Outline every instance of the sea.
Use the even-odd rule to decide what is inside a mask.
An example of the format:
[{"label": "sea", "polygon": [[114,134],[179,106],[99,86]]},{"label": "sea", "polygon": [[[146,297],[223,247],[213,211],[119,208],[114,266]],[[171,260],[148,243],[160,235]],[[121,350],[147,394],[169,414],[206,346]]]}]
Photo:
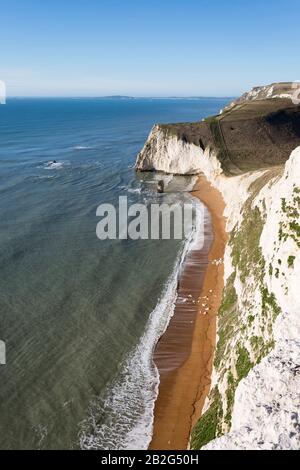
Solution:
[{"label": "sea", "polygon": [[[197,121],[219,112],[230,99],[216,98],[182,99],[66,98],[10,98],[5,105],[0,105],[0,338],[6,345],[6,365],[0,365],[0,449],[146,449],[151,441],[154,405],[158,392],[159,376],[153,361],[153,353],[156,343],[167,327],[173,311],[178,280],[186,252],[192,248],[197,232],[195,224],[184,240],[99,240],[96,235],[97,207],[101,204],[110,204],[117,208],[120,196],[127,196],[129,204],[174,203],[191,200],[187,190],[193,186],[193,177],[173,177],[147,173],[136,173],[134,169],[135,160],[154,123]],[[164,178],[166,194],[157,194],[157,180]]]}]

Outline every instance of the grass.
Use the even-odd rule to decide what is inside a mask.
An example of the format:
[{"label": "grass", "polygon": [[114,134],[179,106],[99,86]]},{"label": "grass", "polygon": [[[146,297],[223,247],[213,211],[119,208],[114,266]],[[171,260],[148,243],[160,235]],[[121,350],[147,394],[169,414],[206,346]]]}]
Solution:
[{"label": "grass", "polygon": [[[246,377],[249,371],[254,365],[251,361],[249,353],[242,345],[234,346],[234,339],[237,337],[247,337],[247,332],[255,320],[254,316],[249,314],[247,318],[247,324],[244,325],[239,322],[239,313],[237,305],[237,296],[234,284],[237,270],[239,274],[241,282],[246,283],[249,277],[253,276],[261,282],[264,275],[264,259],[259,244],[264,222],[262,217],[258,208],[251,209],[252,198],[251,197],[245,207],[243,221],[240,227],[233,230],[230,237],[230,244],[232,248],[232,256],[233,264],[236,269],[234,273],[230,276],[225,287],[221,306],[219,310],[218,341],[215,354],[214,365],[217,370],[222,370],[222,364],[226,364],[227,359],[230,354],[232,357],[235,349],[236,362],[235,366],[236,370],[236,378],[230,371],[227,379],[226,402],[226,414],[223,421],[229,430],[230,426],[235,392],[239,382],[242,378]],[[250,309],[252,305],[244,305],[243,308]],[[252,189],[259,190],[260,185]],[[265,185],[265,179],[260,183]]]},{"label": "grass", "polygon": [[250,342],[252,348],[255,353],[258,353],[263,349],[264,345],[264,341],[263,337],[256,336],[252,336],[254,337],[251,337]]},{"label": "grass", "polygon": [[[250,196],[244,206],[242,223],[233,229],[230,236],[231,255],[234,271],[227,281],[218,315],[218,341],[215,352],[214,365],[217,372],[222,389],[222,396],[216,386],[210,399],[211,405],[194,428],[192,439],[192,448],[200,448],[211,440],[230,430],[236,389],[240,381],[246,377],[251,369],[267,355],[274,346],[272,338],[272,326],[274,320],[280,312],[275,296],[264,285],[264,278],[266,266],[260,244],[260,240],[264,224],[264,217],[258,207],[253,207],[253,200],[263,187],[272,179],[282,174],[282,168],[277,167],[264,174],[250,186]],[[245,301],[238,303],[237,293],[235,287],[236,276],[249,291]],[[252,310],[255,300],[251,293],[252,288],[254,293],[261,290],[261,312],[257,311],[254,317]],[[253,325],[255,321],[258,332],[258,336],[253,336]],[[269,264],[267,268],[271,276],[276,268]],[[278,266],[283,263],[278,260]],[[246,346],[250,341],[250,346]]]},{"label": "grass", "polygon": [[[262,100],[238,104],[227,110],[221,115],[213,116],[202,121],[163,124],[159,124],[160,128],[170,136],[174,136],[186,142],[205,148],[210,148],[216,152],[220,161],[224,173],[229,176],[259,169],[265,169],[284,164],[295,147],[300,144],[300,137],[296,130],[300,123],[300,111],[288,100]],[[279,127],[281,132],[277,133]]]},{"label": "grass", "polygon": [[225,167],[224,169],[224,164],[228,159],[228,152],[224,142],[223,136],[222,136],[220,128],[220,123],[219,119],[215,118],[211,118],[209,122],[211,133],[213,137],[214,143],[218,150],[218,158],[220,161],[222,165],[223,170],[227,169]]},{"label": "grass", "polygon": [[256,206],[255,208],[247,211],[244,215],[244,219],[238,231],[236,231],[234,236],[230,243],[233,247],[232,254],[233,265],[239,269],[241,282],[245,283],[252,272],[258,278],[263,276],[265,264],[264,261],[259,243],[264,223],[259,210]]},{"label": "grass", "polygon": [[296,257],[294,256],[289,256],[288,259],[288,267],[290,268],[294,268],[294,264]]},{"label": "grass", "polygon": [[238,352],[238,356],[236,364],[236,369],[238,378],[238,382],[239,381],[246,377],[251,369],[254,367],[254,364],[251,362],[250,357],[248,350],[244,347],[239,346]]},{"label": "grass", "polygon": [[191,449],[200,449],[209,442],[217,437],[218,429],[218,425],[220,418],[220,414],[222,414],[222,406],[221,397],[219,393],[217,388],[211,392],[211,396],[212,402],[209,408],[203,415],[193,429],[191,437]]},{"label": "grass", "polygon": [[287,208],[286,204],[286,200],[287,199],[283,198],[281,200],[281,208],[284,213],[286,212]]},{"label": "grass", "polygon": [[295,232],[296,236],[296,237],[300,239],[300,227],[299,223],[294,220],[295,221],[290,222],[289,226],[292,231]]},{"label": "grass", "polygon": [[218,333],[219,337],[216,349],[214,363],[215,367],[219,368],[222,361],[225,358],[228,344],[237,326],[237,321],[238,315],[236,307],[237,297],[236,292],[234,287],[235,273],[233,273],[228,280],[224,291],[221,306],[219,310],[219,320]]},{"label": "grass", "polygon": [[279,233],[279,241],[286,241],[289,237],[293,239],[299,249],[300,247],[300,225],[298,222],[300,215],[299,211],[300,205],[300,198],[298,195],[300,191],[300,188],[294,186],[293,192],[294,196],[291,204],[287,204],[286,200],[282,197],[281,204],[281,210],[285,213],[289,220],[287,223],[280,222]]},{"label": "grass", "polygon": [[236,304],[237,300],[237,296],[234,284],[236,273],[232,273],[227,282],[226,288],[225,288],[223,296],[222,303],[219,310],[219,316],[221,316],[230,310]]},{"label": "grass", "polygon": [[262,287],[261,289],[262,303],[262,314],[265,318],[267,315],[270,309],[273,313],[273,319],[275,320],[277,317],[281,312],[281,310],[276,301],[276,299],[274,293],[270,293],[266,287]]},{"label": "grass", "polygon": [[231,371],[228,374],[227,381],[228,387],[226,391],[226,395],[227,409],[226,414],[224,420],[229,429],[230,428],[232,419],[232,414],[234,403],[234,399],[236,390],[238,383],[235,379]]},{"label": "grass", "polygon": [[269,275],[272,276],[273,274],[273,267],[271,263],[269,265]]}]

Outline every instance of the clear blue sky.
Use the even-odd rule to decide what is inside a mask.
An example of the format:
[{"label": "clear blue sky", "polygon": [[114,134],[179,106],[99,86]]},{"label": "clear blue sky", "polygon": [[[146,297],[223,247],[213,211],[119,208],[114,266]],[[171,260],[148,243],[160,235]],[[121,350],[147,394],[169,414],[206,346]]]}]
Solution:
[{"label": "clear blue sky", "polygon": [[175,95],[232,96],[237,95],[255,85],[266,84],[273,81],[300,80],[299,46],[300,42],[300,0],[105,0],[0,0],[0,79],[5,80],[9,96],[89,96],[113,94],[126,94],[138,96],[162,96]]}]

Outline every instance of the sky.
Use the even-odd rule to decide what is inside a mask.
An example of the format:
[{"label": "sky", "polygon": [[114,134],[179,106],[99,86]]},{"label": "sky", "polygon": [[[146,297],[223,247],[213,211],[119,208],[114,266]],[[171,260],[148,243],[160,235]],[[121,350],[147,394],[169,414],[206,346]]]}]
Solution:
[{"label": "sky", "polygon": [[237,96],[255,86],[278,81],[300,80],[300,65],[299,56],[300,30],[299,26],[300,0],[105,0],[0,0],[0,80],[5,81],[8,96],[100,96],[111,95],[154,96]]}]

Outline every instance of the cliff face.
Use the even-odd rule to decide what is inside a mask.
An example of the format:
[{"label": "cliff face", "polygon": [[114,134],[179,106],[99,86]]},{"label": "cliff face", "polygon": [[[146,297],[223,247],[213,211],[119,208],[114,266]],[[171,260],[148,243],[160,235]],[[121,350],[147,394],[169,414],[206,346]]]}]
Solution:
[{"label": "cliff face", "polygon": [[225,255],[225,287],[218,319],[218,339],[214,362],[214,368],[211,392],[204,413],[192,433],[191,448],[201,448],[216,437],[229,433],[204,448],[209,449],[300,449],[299,417],[300,405],[297,397],[300,384],[299,362],[300,358],[300,302],[298,292],[300,281],[300,147],[292,153],[284,168],[278,167],[269,170],[249,173],[239,177],[228,178],[220,177],[212,182],[222,191],[226,202],[228,221],[229,240]]},{"label": "cliff face", "polygon": [[156,124],[152,130],[150,135],[144,147],[137,157],[136,169],[142,171],[162,171],[166,173],[179,174],[198,174],[201,170],[201,159],[203,152],[203,150],[195,145],[191,145],[175,135],[169,134],[161,127]]},{"label": "cliff face", "polygon": [[[200,447],[211,438],[230,431],[230,433],[210,443],[204,449],[300,449],[299,399],[300,381],[300,300],[299,296],[300,274],[300,147],[292,153],[281,176],[280,169],[266,172],[258,177],[248,188],[248,196],[240,212],[235,212],[236,224],[231,232],[225,260],[227,281],[222,306],[220,310],[218,331],[219,339],[216,352],[213,385],[206,412],[194,430],[192,442],[194,447]],[[205,418],[214,414],[215,426],[209,437],[204,432]],[[251,235],[244,232],[248,224]]]},{"label": "cliff face", "polygon": [[[258,145],[255,149],[252,165],[240,165],[238,155],[233,164],[239,166],[235,176],[229,176],[217,146],[210,141],[207,123],[179,124],[172,126],[155,126],[137,161],[137,170],[156,170],[180,174],[202,172],[216,188],[220,190],[226,203],[227,228],[229,239],[224,258],[225,278],[225,287],[218,317],[218,335],[211,390],[202,415],[191,436],[191,448],[224,449],[300,449],[300,407],[298,394],[300,387],[300,298],[298,293],[300,281],[300,147],[286,156],[288,149],[297,142],[300,127],[286,111],[286,101],[273,98],[272,113],[266,115],[269,121],[275,118],[276,125],[272,131],[280,136],[274,145],[269,147],[269,164],[258,153],[265,145]],[[234,114],[246,134],[245,141],[249,147],[258,140],[256,132],[248,131],[250,109],[247,104],[247,117],[244,122],[241,108],[235,109]],[[283,151],[281,159],[276,155],[272,157],[272,147]],[[288,103],[294,117],[299,115],[299,109]],[[266,105],[263,99],[253,112],[257,114],[262,101],[265,114]],[[270,126],[265,135],[270,135]],[[278,120],[278,115],[286,114]],[[290,142],[286,145],[289,134]]]}]

